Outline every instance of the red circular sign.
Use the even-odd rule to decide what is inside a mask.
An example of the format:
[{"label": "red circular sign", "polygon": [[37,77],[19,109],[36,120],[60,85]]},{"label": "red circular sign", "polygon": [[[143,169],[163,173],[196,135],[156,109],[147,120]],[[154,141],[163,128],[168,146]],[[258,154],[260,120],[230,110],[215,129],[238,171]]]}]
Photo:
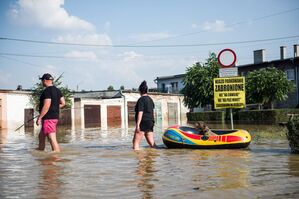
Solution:
[{"label": "red circular sign", "polygon": [[[225,49],[221,50],[219,54],[218,55],[217,60],[218,58],[218,62],[222,67],[223,68],[233,67],[235,66],[236,58],[236,54],[233,50],[226,48],[228,49]],[[221,61],[221,55],[223,59],[224,58],[230,57],[229,56],[225,54],[230,53],[233,57],[232,61],[231,61],[228,63],[224,63],[224,61]]]}]

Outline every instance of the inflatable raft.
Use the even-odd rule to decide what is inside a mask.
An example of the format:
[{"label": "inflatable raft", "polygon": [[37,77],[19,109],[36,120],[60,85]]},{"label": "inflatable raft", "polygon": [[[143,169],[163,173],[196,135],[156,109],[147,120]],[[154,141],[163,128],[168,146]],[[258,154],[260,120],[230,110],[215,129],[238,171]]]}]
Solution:
[{"label": "inflatable raft", "polygon": [[201,132],[193,128],[184,126],[175,125],[168,128],[164,133],[162,138],[165,145],[169,148],[183,148],[206,149],[214,149],[241,148],[245,148],[249,145],[251,141],[251,137],[249,133],[245,130],[212,130],[216,135],[206,136]]}]

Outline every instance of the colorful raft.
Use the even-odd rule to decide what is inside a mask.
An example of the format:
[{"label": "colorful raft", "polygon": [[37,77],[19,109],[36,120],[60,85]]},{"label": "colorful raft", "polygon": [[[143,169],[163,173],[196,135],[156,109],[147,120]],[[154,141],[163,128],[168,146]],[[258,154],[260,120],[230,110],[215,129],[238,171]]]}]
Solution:
[{"label": "colorful raft", "polygon": [[250,144],[251,140],[251,135],[245,130],[212,130],[216,135],[206,136],[201,132],[193,128],[184,126],[175,125],[168,128],[164,133],[162,138],[165,145],[169,148],[183,148],[206,149],[216,149],[239,148],[246,148]]}]

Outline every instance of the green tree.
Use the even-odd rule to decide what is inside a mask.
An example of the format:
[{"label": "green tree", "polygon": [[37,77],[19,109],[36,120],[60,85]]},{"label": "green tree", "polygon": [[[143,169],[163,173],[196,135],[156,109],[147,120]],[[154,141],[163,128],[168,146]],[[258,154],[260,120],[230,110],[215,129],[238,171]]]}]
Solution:
[{"label": "green tree", "polygon": [[190,108],[208,105],[209,104],[213,105],[214,96],[213,87],[213,79],[218,77],[219,71],[219,65],[217,59],[216,53],[210,53],[209,58],[205,61],[208,61],[204,64],[197,63],[192,66],[187,68],[185,76],[183,80],[184,87],[182,90],[182,94],[184,94],[184,104]]},{"label": "green tree", "polygon": [[271,109],[273,109],[275,101],[282,101],[288,98],[288,93],[294,90],[294,84],[288,80],[285,73],[281,70],[277,69],[273,67],[269,67],[249,72],[246,78],[246,95],[248,103],[258,103],[260,104],[271,103]]},{"label": "green tree", "polygon": [[110,91],[114,91],[114,87],[111,85],[109,86],[108,86],[107,90]]},{"label": "green tree", "polygon": [[122,84],[122,86],[120,86],[120,90],[123,90],[121,91],[125,90],[125,88]]},{"label": "green tree", "polygon": [[[71,95],[72,95],[70,90],[69,90],[67,86],[63,86],[61,80],[63,76],[62,77],[62,73],[58,78],[53,81],[53,85],[60,89],[65,99],[66,104],[65,108],[70,108],[72,105]],[[35,108],[35,110],[38,110],[39,108],[39,100],[42,93],[45,88],[43,86],[41,80],[34,85],[32,89],[31,100],[32,103]]]}]

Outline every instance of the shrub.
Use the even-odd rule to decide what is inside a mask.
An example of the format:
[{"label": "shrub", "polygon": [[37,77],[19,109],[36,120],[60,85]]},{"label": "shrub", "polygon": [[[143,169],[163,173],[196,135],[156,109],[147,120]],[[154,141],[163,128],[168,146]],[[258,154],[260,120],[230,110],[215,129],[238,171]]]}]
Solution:
[{"label": "shrub", "polygon": [[289,142],[289,145],[291,149],[292,153],[299,153],[299,117],[297,116],[295,117],[291,117],[287,124],[288,131],[287,134],[287,138]]}]

